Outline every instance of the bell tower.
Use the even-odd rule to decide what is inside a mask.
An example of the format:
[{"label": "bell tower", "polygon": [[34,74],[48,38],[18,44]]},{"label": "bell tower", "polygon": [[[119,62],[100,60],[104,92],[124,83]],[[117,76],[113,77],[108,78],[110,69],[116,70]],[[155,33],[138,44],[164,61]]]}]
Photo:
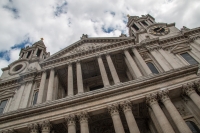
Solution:
[{"label": "bell tower", "polygon": [[41,40],[33,44],[31,47],[27,46],[26,48],[22,48],[19,55],[21,57],[19,57],[20,59],[35,60],[42,60],[49,56],[49,53],[46,52],[46,47],[43,41],[43,38],[41,38]]},{"label": "bell tower", "polygon": [[147,27],[156,23],[155,20],[151,15],[147,14],[148,15],[142,15],[142,17],[136,16],[131,16],[127,15],[128,19],[127,27],[129,28],[129,35],[131,36],[135,36],[135,38],[137,33],[141,33],[145,31],[147,28]]}]

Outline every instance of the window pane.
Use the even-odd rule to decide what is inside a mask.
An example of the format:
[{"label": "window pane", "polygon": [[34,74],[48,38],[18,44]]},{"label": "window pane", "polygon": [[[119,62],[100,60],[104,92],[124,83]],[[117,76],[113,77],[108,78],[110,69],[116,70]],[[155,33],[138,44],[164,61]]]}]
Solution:
[{"label": "window pane", "polygon": [[193,65],[194,64],[198,64],[198,63],[192,56],[187,53],[184,53],[180,55],[190,64]]},{"label": "window pane", "polygon": [[33,105],[35,105],[37,101],[38,93],[38,92],[39,91],[35,92],[33,101]]},{"label": "window pane", "polygon": [[147,64],[150,69],[152,72],[153,73],[158,74],[159,73],[155,66],[150,62],[147,63]]},{"label": "window pane", "polygon": [[1,101],[0,106],[0,114],[2,114],[7,102],[7,100],[3,100],[5,101]]},{"label": "window pane", "polygon": [[200,133],[200,130],[199,129],[195,123],[191,121],[187,121],[186,123],[190,129],[191,129],[192,133]]}]

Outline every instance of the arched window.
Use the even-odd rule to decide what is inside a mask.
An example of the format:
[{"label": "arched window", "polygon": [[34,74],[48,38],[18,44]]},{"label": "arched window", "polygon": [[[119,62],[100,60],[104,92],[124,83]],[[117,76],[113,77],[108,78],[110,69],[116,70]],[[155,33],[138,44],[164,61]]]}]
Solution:
[{"label": "arched window", "polygon": [[147,66],[149,67],[152,72],[153,73],[158,74],[159,73],[155,66],[154,67],[153,63],[149,62],[147,62]]},{"label": "arched window", "polygon": [[193,133],[200,133],[200,130],[194,122],[190,121],[186,121],[186,123],[192,132]]},{"label": "arched window", "polygon": [[32,105],[35,105],[37,102],[38,95],[38,91],[37,90],[34,94],[33,98],[33,102]]},{"label": "arched window", "polygon": [[181,53],[183,54],[179,54],[190,64],[193,65],[194,64],[198,64],[198,63],[190,54],[186,53]]}]

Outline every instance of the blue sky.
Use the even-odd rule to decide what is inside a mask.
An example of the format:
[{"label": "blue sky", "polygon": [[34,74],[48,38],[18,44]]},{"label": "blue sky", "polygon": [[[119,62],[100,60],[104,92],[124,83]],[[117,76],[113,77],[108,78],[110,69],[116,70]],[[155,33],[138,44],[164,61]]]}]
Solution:
[{"label": "blue sky", "polygon": [[129,34],[126,26],[127,18],[127,14],[135,16],[140,16],[146,14],[152,15],[156,20],[158,22],[176,23],[176,25],[179,29],[183,26],[190,28],[200,27],[200,1],[198,0],[126,0],[103,0],[99,1],[91,0],[36,0],[32,1],[22,0],[0,0],[0,19],[1,17],[0,26],[0,67],[2,68],[7,66],[12,62],[19,58],[20,49],[37,41],[42,37],[44,38],[44,42],[47,47],[47,51],[52,54],[80,39],[82,34],[87,34],[91,37],[113,37],[118,36],[122,33]]}]

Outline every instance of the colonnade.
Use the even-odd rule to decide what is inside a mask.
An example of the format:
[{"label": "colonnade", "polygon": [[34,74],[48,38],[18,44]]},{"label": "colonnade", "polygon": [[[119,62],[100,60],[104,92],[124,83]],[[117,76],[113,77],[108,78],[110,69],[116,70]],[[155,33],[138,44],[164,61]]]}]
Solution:
[{"label": "colonnade", "polygon": [[[41,103],[45,101],[52,101],[53,99],[53,88],[55,72],[55,68],[52,68],[49,70],[50,72],[48,87],[47,92],[47,96],[45,100],[43,99],[44,95],[45,84],[46,80],[47,74],[47,70],[44,70],[42,73],[39,92],[38,96],[37,103]],[[124,51],[125,58],[129,61],[128,62],[132,72],[133,71],[136,76],[136,78],[143,76],[136,63],[132,56],[130,54],[127,48]],[[109,82],[108,76],[106,72],[105,66],[102,59],[102,55],[97,55],[97,59],[101,75],[104,87],[106,87],[110,86],[110,80]],[[83,81],[81,65],[80,59],[75,62],[76,64],[76,68],[77,84],[78,94],[83,93],[84,93]],[[72,62],[71,62],[67,64],[68,72],[67,78],[68,76],[68,81],[65,81],[68,83],[67,88],[67,92],[68,96],[72,96],[74,95],[73,76],[73,71]],[[113,77],[114,84],[116,84],[120,83],[120,79],[118,75],[110,54],[107,53],[105,56],[111,73],[112,79]],[[132,48],[132,50],[135,56],[138,60],[140,64],[144,69],[146,74],[148,75],[152,73],[148,66],[147,66],[145,62],[139,53],[136,48]]]},{"label": "colonnade", "polygon": [[[146,98],[146,103],[155,116],[156,119],[163,133],[175,133],[175,131],[172,127],[172,126],[159,104],[158,101],[161,101],[166,109],[178,130],[182,133],[192,133],[192,132],[189,128],[180,114],[172,102],[169,96],[169,91],[167,90],[161,90],[161,91],[150,93],[146,95],[145,100]],[[112,119],[114,128],[116,133],[125,133],[125,132],[120,116],[119,110],[123,110],[127,123],[130,133],[140,133],[137,123],[134,116],[132,112],[132,105],[131,101],[127,100],[125,100],[120,102],[108,105],[107,108],[108,112],[110,115]],[[65,118],[68,129],[68,133],[76,133],[76,120],[78,119],[80,126],[80,132],[83,133],[89,133],[89,116],[88,112],[84,111],[76,114],[70,114],[64,117]],[[191,98],[191,99],[194,103],[200,110],[200,97],[195,90],[195,88],[199,89],[200,85],[200,81],[193,83],[189,83],[182,86],[182,93],[186,95]],[[41,129],[41,133],[50,133],[51,129],[51,123],[47,120],[46,120],[39,123],[29,124],[28,127],[30,133],[38,133],[40,128]],[[40,126],[41,128],[38,127]]]}]

